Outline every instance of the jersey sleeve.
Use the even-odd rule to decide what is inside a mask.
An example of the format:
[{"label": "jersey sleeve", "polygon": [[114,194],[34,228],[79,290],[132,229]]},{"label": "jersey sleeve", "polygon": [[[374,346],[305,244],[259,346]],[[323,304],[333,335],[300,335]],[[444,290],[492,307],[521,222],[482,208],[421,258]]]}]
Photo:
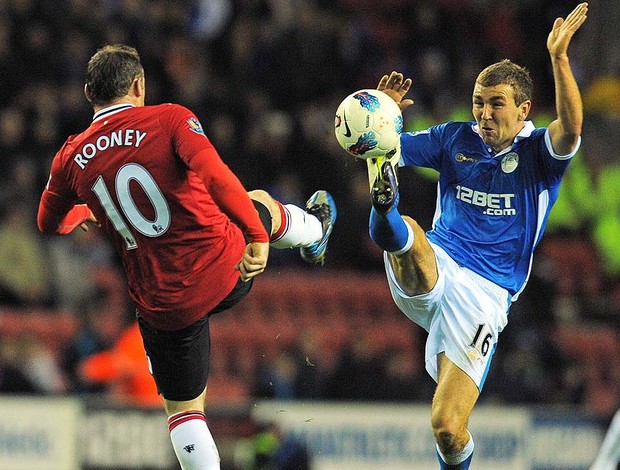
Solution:
[{"label": "jersey sleeve", "polygon": [[60,151],[52,163],[52,167],[49,180],[43,193],[40,200],[37,217],[37,224],[39,229],[42,233],[64,235],[69,233],[88,219],[91,215],[90,209],[84,204],[75,204],[76,199],[67,188],[63,175],[60,155]]},{"label": "jersey sleeve", "polygon": [[445,125],[444,124],[424,130],[403,133],[401,137],[401,150],[402,166],[416,166],[430,168],[439,171],[441,164],[441,152],[443,149],[442,136]]},{"label": "jersey sleeve", "polygon": [[548,185],[553,187],[559,185],[567,169],[570,162],[580,149],[581,143],[581,137],[579,137],[578,142],[574,150],[569,155],[559,155],[554,152],[549,133],[548,128],[539,128],[532,133],[538,140],[539,149],[543,157],[539,163],[542,167],[543,174]]},{"label": "jersey sleeve", "polygon": [[243,230],[245,235],[250,242],[269,242],[269,237],[246,190],[238,178],[225,163],[204,133],[203,129],[195,115],[187,109],[178,105],[173,107],[169,123],[177,155],[188,167],[198,175],[215,202],[225,214]]}]

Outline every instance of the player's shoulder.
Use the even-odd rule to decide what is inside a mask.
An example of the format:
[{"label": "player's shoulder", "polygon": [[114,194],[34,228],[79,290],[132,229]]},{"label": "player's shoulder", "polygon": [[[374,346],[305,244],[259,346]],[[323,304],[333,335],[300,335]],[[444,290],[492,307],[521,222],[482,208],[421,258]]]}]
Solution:
[{"label": "player's shoulder", "polygon": [[451,121],[444,122],[441,126],[446,129],[464,131],[473,131],[476,124],[476,121],[459,121],[449,120]]},{"label": "player's shoulder", "polygon": [[188,108],[180,104],[174,103],[164,103],[159,105],[148,106],[152,117],[158,120],[159,123],[165,127],[171,126],[174,127],[181,123],[186,123],[192,127],[201,128],[199,121],[194,112]]},{"label": "player's shoulder", "polygon": [[68,136],[62,145],[57,152],[56,155],[57,158],[64,159],[71,155],[77,146],[78,146],[82,143],[90,131],[87,129],[79,133],[73,134]]},{"label": "player's shoulder", "polygon": [[473,121],[456,121],[450,120],[434,126],[434,128],[438,133],[453,135],[457,133],[475,133],[474,127],[476,123]]},{"label": "player's shoulder", "polygon": [[548,131],[548,127],[536,127],[532,121],[526,121],[524,127],[515,138],[515,143],[520,144],[524,146],[535,146],[544,141]]},{"label": "player's shoulder", "polygon": [[158,115],[193,115],[193,112],[188,108],[180,104],[176,103],[163,103],[161,104],[145,106],[144,108],[148,109],[150,113],[151,112]]},{"label": "player's shoulder", "polygon": [[478,137],[478,135],[475,129],[475,121],[448,121],[434,126],[433,130],[443,142],[453,142],[457,141],[460,142],[474,140]]},{"label": "player's shoulder", "polygon": [[540,138],[544,136],[548,129],[547,127],[537,127],[532,130],[529,136],[529,137]]}]

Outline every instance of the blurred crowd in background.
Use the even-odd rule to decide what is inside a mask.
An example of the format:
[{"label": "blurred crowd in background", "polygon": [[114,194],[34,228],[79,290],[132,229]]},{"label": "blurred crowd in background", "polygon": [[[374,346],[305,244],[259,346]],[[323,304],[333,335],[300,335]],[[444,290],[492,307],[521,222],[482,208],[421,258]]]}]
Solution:
[{"label": "blurred crowd in background", "polygon": [[[193,109],[216,148],[248,189],[264,188],[283,201],[301,205],[319,187],[331,191],[340,209],[331,244],[324,272],[382,272],[382,257],[366,235],[370,201],[365,165],[344,154],[333,136],[334,111],[343,97],[360,88],[374,88],[382,75],[396,69],[412,79],[413,106],[404,113],[406,130],[418,130],[449,119],[470,120],[471,89],[477,73],[488,64],[506,57],[529,68],[535,83],[532,117],[536,126],[545,126],[554,115],[553,82],[545,43],[554,18],[566,15],[575,5],[562,0],[227,0],[0,0],[0,287],[0,327],[4,311],[64,311],[75,317],[80,327],[58,356],[49,355],[34,335],[0,336],[0,391],[61,394],[104,391],[106,385],[93,385],[84,379],[83,360],[112,346],[133,316],[117,259],[96,229],[60,238],[44,238],[36,231],[36,211],[53,156],[66,137],[87,128],[93,112],[83,95],[83,75],[88,58],[104,43],[127,43],[140,51],[147,78],[147,104],[177,102]],[[530,285],[511,311],[509,326],[501,338],[488,396],[507,403],[555,403],[591,406],[594,411],[611,414],[620,399],[619,335],[620,301],[620,159],[620,37],[612,31],[620,21],[620,4],[615,0],[591,0],[588,23],[573,42],[569,55],[583,94],[586,115],[582,149],[571,166],[533,268]],[[599,404],[588,402],[586,389],[591,376],[562,349],[553,347],[552,337],[561,326],[592,332],[590,347],[601,343],[599,332],[612,335],[610,359],[600,364],[605,396]],[[407,169],[401,172],[402,212],[415,216],[423,227],[430,228],[435,207],[436,183],[432,174]],[[399,394],[339,396],[333,384],[303,398],[389,399],[414,400],[431,392],[426,378],[415,384],[405,378]],[[376,357],[372,367],[344,366],[339,386],[368,373],[370,382],[405,363]],[[272,252],[270,270],[306,269],[293,251]],[[271,379],[261,382],[258,370],[253,396],[276,396]],[[353,338],[347,361],[365,349]]]}]

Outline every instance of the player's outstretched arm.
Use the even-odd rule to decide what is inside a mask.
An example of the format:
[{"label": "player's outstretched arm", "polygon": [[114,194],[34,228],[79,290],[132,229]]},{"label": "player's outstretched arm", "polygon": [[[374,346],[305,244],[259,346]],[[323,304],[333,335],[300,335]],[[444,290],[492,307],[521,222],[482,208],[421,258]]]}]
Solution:
[{"label": "player's outstretched arm", "polygon": [[399,105],[401,111],[415,102],[411,99],[403,99],[410,88],[413,81],[409,78],[405,79],[402,73],[392,71],[389,76],[385,74],[380,80],[377,89],[386,93]]},{"label": "player's outstretched arm", "polygon": [[552,66],[555,84],[555,96],[557,115],[557,119],[549,125],[549,131],[553,148],[558,155],[566,155],[571,153],[577,144],[582,129],[583,117],[582,101],[579,89],[571,69],[567,52],[571,39],[587,18],[588,3],[580,3],[565,19],[561,18],[556,19],[547,40],[547,48],[549,52]]}]

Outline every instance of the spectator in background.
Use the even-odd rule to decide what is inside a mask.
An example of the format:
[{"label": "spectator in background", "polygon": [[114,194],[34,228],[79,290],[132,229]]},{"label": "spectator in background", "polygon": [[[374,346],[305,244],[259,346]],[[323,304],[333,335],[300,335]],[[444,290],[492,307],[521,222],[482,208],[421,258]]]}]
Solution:
[{"label": "spectator in background", "polygon": [[[3,377],[5,382],[2,386],[6,389],[14,388],[24,393],[34,393],[48,395],[61,395],[67,392],[69,388],[67,378],[59,366],[57,360],[43,342],[33,334],[25,332],[17,335],[4,338],[0,342],[0,364],[5,364],[0,370],[4,369],[8,376]],[[8,379],[17,380],[16,384],[9,383]]]},{"label": "spectator in background", "polygon": [[309,452],[305,444],[299,441],[293,436],[284,432],[277,423],[270,423],[258,426],[258,430],[252,439],[254,454],[254,461],[251,467],[252,470],[310,470],[311,466],[311,460]]},{"label": "spectator in background", "polygon": [[0,162],[0,180],[4,189],[10,182],[7,176],[11,175],[14,167],[20,159],[27,159],[26,151],[28,147],[27,136],[27,128],[28,120],[25,112],[21,107],[15,106],[5,106],[0,111],[0,153],[4,156]]},{"label": "spectator in background", "polygon": [[105,241],[101,232],[95,230],[75,232],[71,237],[58,237],[48,241],[48,251],[50,263],[50,269],[53,273],[56,304],[58,308],[71,309],[81,315],[87,302],[92,301],[98,296],[106,300],[101,304],[109,317],[124,318],[126,314],[128,299],[124,279],[110,246]]},{"label": "spectator in background", "polygon": [[297,398],[296,383],[299,372],[298,366],[293,353],[290,349],[286,349],[276,354],[275,358],[270,358],[265,361],[261,361],[257,367],[255,383],[252,392],[253,396],[264,398],[272,398],[282,400],[291,400]]},{"label": "spectator in background", "polygon": [[[584,115],[583,147],[566,173],[556,205],[550,215],[548,226],[549,237],[541,245],[541,254],[550,262],[554,272],[556,293],[555,304],[556,317],[562,321],[573,322],[585,319],[600,320],[618,315],[620,311],[620,249],[615,237],[620,231],[620,196],[617,190],[620,185],[620,167],[617,150],[620,146],[620,104],[620,78],[603,77],[596,80],[584,93]],[[605,302],[604,291],[611,292],[611,301]]]},{"label": "spectator in background", "polygon": [[36,394],[41,392],[37,385],[22,368],[19,359],[15,353],[15,344],[18,339],[14,337],[4,336],[0,336],[0,393],[15,394]]},{"label": "spectator in background", "polygon": [[80,365],[90,356],[112,348],[116,340],[122,333],[127,323],[128,311],[120,310],[111,297],[104,291],[93,290],[89,297],[85,297],[81,304],[77,306],[77,315],[78,325],[77,332],[71,343],[65,346],[60,362],[65,372],[71,380],[73,393],[95,393],[103,391],[105,384],[84,379],[80,372]]},{"label": "spectator in background", "polygon": [[161,400],[157,388],[150,374],[139,328],[137,322],[132,321],[125,329],[111,348],[94,354],[85,358],[79,366],[80,376],[85,383],[103,384],[108,395],[113,403],[129,406],[140,407],[161,407]]},{"label": "spectator in background", "polygon": [[352,332],[350,342],[342,352],[331,376],[326,385],[325,395],[336,400],[371,401],[379,399],[382,391],[384,376],[384,361],[382,356],[375,353],[372,343],[372,339],[362,332]]},{"label": "spectator in background", "polygon": [[43,249],[41,240],[32,229],[32,220],[29,216],[27,208],[23,206],[23,201],[17,200],[10,200],[5,206],[0,223],[0,303],[22,308],[43,307],[51,305],[51,283],[49,267],[49,261]]},{"label": "spectator in background", "polygon": [[270,357],[260,361],[257,367],[252,390],[252,396],[259,398],[272,398],[284,400],[299,399],[318,399],[323,398],[325,376],[329,373],[321,367],[321,360],[325,357],[319,347],[316,339],[311,332],[301,332],[298,339],[291,345],[276,353],[275,357]]},{"label": "spectator in background", "polygon": [[386,351],[382,376],[378,386],[380,390],[379,397],[383,400],[399,402],[406,402],[427,400],[433,395],[433,382],[424,372],[423,368],[417,366],[415,359],[411,357],[408,351],[399,350],[395,348]]}]

